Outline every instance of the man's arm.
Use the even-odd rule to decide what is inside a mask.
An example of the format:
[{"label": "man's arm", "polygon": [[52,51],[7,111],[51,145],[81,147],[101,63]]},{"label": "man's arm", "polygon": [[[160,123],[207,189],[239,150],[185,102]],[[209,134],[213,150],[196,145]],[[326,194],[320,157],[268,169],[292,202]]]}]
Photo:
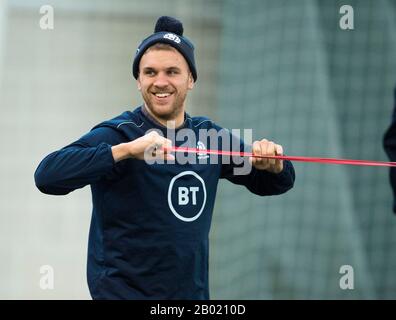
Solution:
[{"label": "man's arm", "polygon": [[111,135],[111,128],[97,128],[68,146],[52,153],[43,159],[36,170],[34,177],[37,188],[44,193],[56,195],[64,195],[69,193],[74,190],[96,182],[113,172],[116,163],[129,158],[144,159],[146,153],[153,157],[162,157],[166,159],[173,157],[159,150],[161,146],[170,146],[170,141],[153,132],[129,142],[123,143],[117,143],[117,138],[113,141],[109,141],[109,135]]},{"label": "man's arm", "polygon": [[115,163],[129,158],[135,158],[140,160],[156,158],[162,158],[166,160],[174,160],[174,156],[167,151],[172,145],[172,141],[161,136],[155,131],[151,131],[151,132],[137,139],[127,143],[122,143],[112,147],[112,153]]},{"label": "man's arm", "polygon": [[[250,158],[248,162],[252,165],[251,170],[248,174],[235,174],[235,170],[236,166],[232,164],[222,166],[221,178],[225,178],[233,183],[246,186],[251,192],[261,196],[270,195],[276,195],[284,193],[293,187],[295,179],[295,173],[294,168],[291,162],[286,160],[259,158]],[[283,147],[270,141],[264,140],[254,142],[252,147],[253,155],[283,155]],[[241,142],[241,150],[245,150],[245,146],[243,142]]]},{"label": "man's arm", "polygon": [[43,159],[37,168],[34,175],[36,187],[43,193],[58,195],[62,195],[67,194],[76,189],[81,188],[88,184],[94,183],[100,180],[103,176],[112,172],[115,162],[112,156],[111,143],[116,143],[116,141],[110,141],[115,134],[114,130],[110,128],[97,128],[82,137],[78,140],[67,146],[50,154]]}]

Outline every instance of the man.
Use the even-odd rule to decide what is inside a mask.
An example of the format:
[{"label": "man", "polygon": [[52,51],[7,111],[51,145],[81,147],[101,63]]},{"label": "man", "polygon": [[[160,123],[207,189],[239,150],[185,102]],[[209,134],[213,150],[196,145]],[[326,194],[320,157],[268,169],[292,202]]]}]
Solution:
[{"label": "man", "polygon": [[[250,172],[240,175],[235,173],[236,161],[225,162],[225,157],[212,154],[209,160],[203,150],[213,147],[213,143],[220,143],[215,147],[222,149],[225,145],[223,140],[198,142],[199,152],[193,155],[193,160],[183,164],[176,161],[179,154],[169,152],[172,145],[180,146],[182,142],[169,140],[169,132],[177,134],[186,129],[196,141],[200,130],[219,132],[223,129],[207,118],[189,116],[185,111],[185,101],[188,90],[192,89],[197,78],[193,45],[183,34],[182,23],[173,18],[161,17],[156,23],[155,33],[143,40],[136,53],[133,65],[133,73],[144,101],[144,105],[98,125],[77,141],[47,156],[40,164],[35,173],[36,186],[44,193],[62,195],[90,184],[92,193],[93,210],[89,238],[87,274],[90,293],[94,299],[209,299],[208,278],[208,239],[218,180],[223,177],[236,184],[244,185],[252,192],[259,195],[274,195],[283,193],[292,188],[294,181],[294,169],[290,162],[277,159],[251,158]],[[264,139],[253,143],[253,154],[258,155],[283,155],[282,146]],[[238,148],[245,150],[244,142],[238,139]],[[161,160],[152,164],[149,160]],[[210,163],[202,163],[202,158]]]},{"label": "man", "polygon": [[[394,90],[394,102],[395,104],[393,112],[391,124],[385,133],[383,140],[383,145],[386,152],[388,156],[391,161],[396,161],[396,87]],[[396,213],[396,168],[391,166],[389,173],[390,183],[392,188],[393,194],[393,212]]]}]

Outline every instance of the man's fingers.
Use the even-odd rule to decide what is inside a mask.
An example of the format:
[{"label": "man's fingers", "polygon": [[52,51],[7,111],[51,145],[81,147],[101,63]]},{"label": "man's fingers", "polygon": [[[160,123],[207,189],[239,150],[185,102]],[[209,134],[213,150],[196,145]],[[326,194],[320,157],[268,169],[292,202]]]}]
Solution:
[{"label": "man's fingers", "polygon": [[[258,141],[254,141],[252,147],[252,151],[253,155],[260,155],[261,153],[260,145]],[[257,165],[261,159],[255,157],[251,157],[250,160],[252,165]]]},{"label": "man's fingers", "polygon": [[[267,146],[266,155],[271,155],[269,156],[275,155],[275,146],[274,142],[270,141],[271,142],[268,142]],[[271,166],[275,165],[275,159],[268,159],[268,161]]]},{"label": "man's fingers", "polygon": [[165,139],[167,138],[160,137],[160,139],[158,139],[156,143],[158,147],[158,157],[170,160],[174,159],[174,156],[170,154],[170,148],[172,147],[172,143],[170,139]]},{"label": "man's fingers", "polygon": [[[283,169],[283,160],[277,158],[275,168],[276,166],[276,172],[281,172]],[[280,145],[276,145],[275,147],[276,155],[281,156],[283,156],[283,147]]]},{"label": "man's fingers", "polygon": [[[283,147],[271,141],[264,139],[260,140],[262,141],[257,141],[253,142],[252,147],[252,151],[253,155],[249,160],[252,165],[261,170],[267,170],[271,172],[278,173],[283,170],[283,160],[279,159],[266,158],[266,156],[283,156]],[[263,156],[263,158],[255,157],[254,156]]]},{"label": "man's fingers", "polygon": [[163,156],[165,160],[169,160],[174,161],[175,159],[175,157],[172,153],[171,155],[172,141],[168,139],[165,139],[164,144],[162,146]]},{"label": "man's fingers", "polygon": [[261,151],[260,142],[258,141],[254,141],[252,146],[252,150],[254,155],[261,155]]},{"label": "man's fingers", "polygon": [[[263,155],[262,141],[256,141],[254,142],[253,143],[253,153],[255,156],[259,156]],[[266,159],[264,158],[253,157],[252,160],[252,165],[265,165],[266,163]]]},{"label": "man's fingers", "polygon": [[276,155],[283,156],[283,147],[280,145],[276,144]]},{"label": "man's fingers", "polygon": [[145,150],[145,157],[147,157],[147,159],[161,158],[166,159],[174,159],[174,156],[168,157],[168,153],[169,155],[170,153],[169,149],[172,147],[172,141],[161,136],[157,133],[153,132],[147,135],[149,135],[149,142]]}]

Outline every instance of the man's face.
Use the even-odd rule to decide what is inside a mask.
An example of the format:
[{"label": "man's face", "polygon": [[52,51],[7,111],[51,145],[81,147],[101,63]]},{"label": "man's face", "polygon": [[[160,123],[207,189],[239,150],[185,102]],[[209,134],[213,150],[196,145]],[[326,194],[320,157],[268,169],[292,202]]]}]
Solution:
[{"label": "man's face", "polygon": [[187,63],[183,56],[175,49],[166,50],[162,49],[148,49],[141,58],[139,67],[138,88],[141,92],[146,105],[154,116],[163,120],[173,120],[182,113],[184,114],[184,108],[187,91],[193,88],[194,82]]}]

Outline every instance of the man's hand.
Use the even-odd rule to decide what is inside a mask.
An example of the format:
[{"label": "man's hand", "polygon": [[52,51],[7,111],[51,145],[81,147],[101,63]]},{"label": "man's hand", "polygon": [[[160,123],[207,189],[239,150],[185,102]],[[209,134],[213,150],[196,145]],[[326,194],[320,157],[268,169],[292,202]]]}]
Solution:
[{"label": "man's hand", "polygon": [[169,148],[173,145],[172,144],[171,140],[165,138],[160,135],[155,131],[151,131],[151,132],[141,137],[127,143],[122,143],[118,145],[112,147],[112,151],[113,157],[116,162],[129,158],[133,158],[143,160],[161,159],[170,160],[175,160],[174,156],[168,152],[164,151],[162,147]]},{"label": "man's hand", "polygon": [[[264,139],[260,140],[262,141],[257,141],[253,142],[252,149],[253,155],[259,155],[263,156],[270,155],[276,155],[283,156],[283,147],[271,141]],[[256,169],[261,170],[266,170],[273,173],[280,173],[283,169],[283,160],[275,159],[261,158],[251,157],[250,159],[251,163]]]}]

